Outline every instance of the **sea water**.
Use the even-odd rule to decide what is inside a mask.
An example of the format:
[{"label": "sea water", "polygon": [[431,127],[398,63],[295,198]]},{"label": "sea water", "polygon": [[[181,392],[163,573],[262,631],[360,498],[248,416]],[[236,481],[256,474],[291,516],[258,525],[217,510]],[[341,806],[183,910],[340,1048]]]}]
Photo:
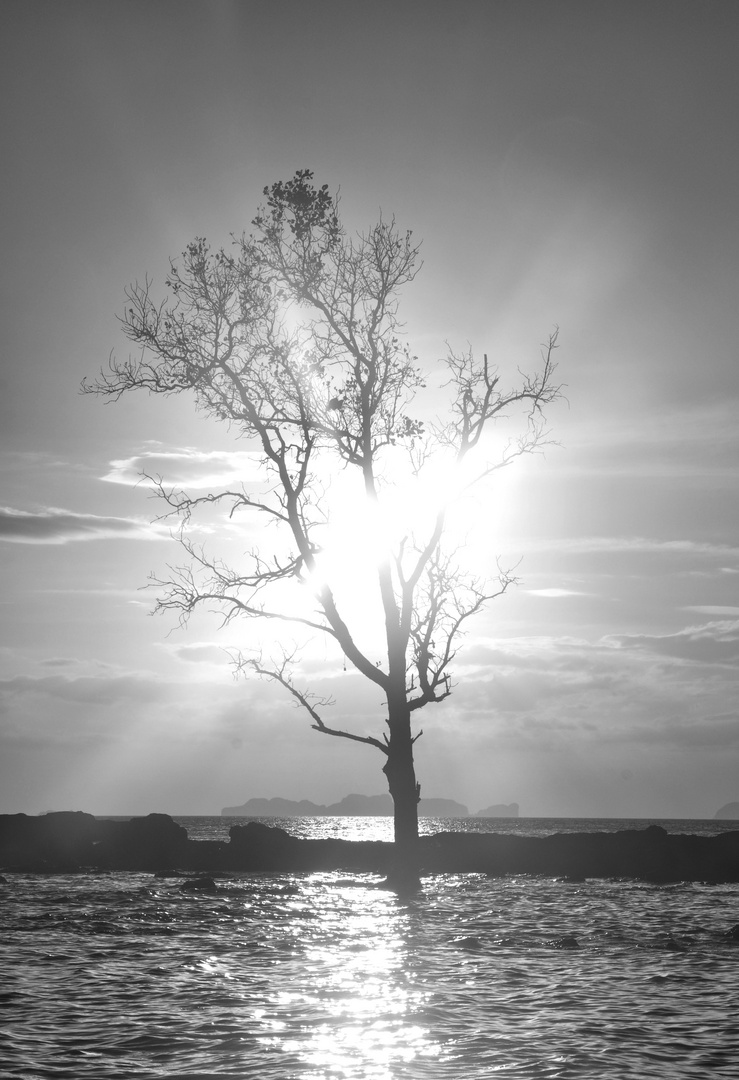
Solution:
[{"label": "sea water", "polygon": [[[0,988],[0,1076],[9,1080],[233,1077],[272,1080],[465,1080],[503,1076],[592,1080],[739,1077],[739,1030],[737,1024],[739,886],[686,883],[659,885],[629,880],[572,881],[528,876],[439,875],[425,878],[420,894],[406,901],[381,888],[373,874],[300,873],[218,875],[214,892],[188,891],[182,879],[135,873],[45,875],[7,874],[0,890],[2,965]],[[494,829],[565,831],[561,823],[532,826],[531,819],[496,820]],[[214,839],[229,819],[178,819]],[[390,824],[385,819],[348,819],[364,839]],[[731,823],[680,822],[674,832],[720,831]],[[337,819],[313,819],[318,836],[336,827]],[[305,835],[310,825],[289,818],[286,824]]]},{"label": "sea water", "polygon": [[[685,833],[695,835],[714,835],[726,831],[739,830],[739,821],[708,819],[535,818],[531,817],[487,818],[470,816],[462,818],[441,818],[423,817],[419,819],[419,832],[425,836],[443,831],[462,832],[490,832],[524,836],[544,836],[557,833],[590,832],[610,832],[626,829],[643,829],[655,823],[671,833]],[[376,841],[393,841],[393,819],[389,816],[253,817],[220,816],[184,817],[174,819],[187,828],[189,839],[228,840],[230,827],[252,821],[279,827],[295,836],[308,839],[325,838]]]}]

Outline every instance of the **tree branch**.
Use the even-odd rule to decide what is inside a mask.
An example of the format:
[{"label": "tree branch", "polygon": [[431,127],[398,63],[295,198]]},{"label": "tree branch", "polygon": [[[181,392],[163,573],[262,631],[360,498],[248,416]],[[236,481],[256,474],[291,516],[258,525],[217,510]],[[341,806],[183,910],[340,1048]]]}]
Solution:
[{"label": "tree branch", "polygon": [[240,671],[245,667],[250,667],[259,675],[276,681],[286,689],[299,705],[306,709],[314,722],[312,728],[325,734],[375,746],[384,754],[388,753],[387,746],[373,736],[362,736],[346,731],[328,727],[321,718],[313,702],[325,707],[335,703],[330,699],[320,699],[313,695],[301,691],[296,688],[288,671],[288,666],[294,662],[295,654],[284,655],[282,665],[273,668],[265,667],[260,660],[240,658],[238,664]]}]

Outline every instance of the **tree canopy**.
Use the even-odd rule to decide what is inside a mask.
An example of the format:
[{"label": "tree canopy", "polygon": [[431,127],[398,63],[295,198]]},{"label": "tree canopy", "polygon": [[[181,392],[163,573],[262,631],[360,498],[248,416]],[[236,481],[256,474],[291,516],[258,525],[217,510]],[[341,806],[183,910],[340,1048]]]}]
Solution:
[{"label": "tree canopy", "polygon": [[[266,188],[250,233],[232,238],[231,247],[213,250],[204,238],[195,238],[168,271],[165,299],[157,299],[149,279],[128,289],[121,327],[138,354],[124,361],[112,359],[109,370],[84,390],[113,398],[134,389],[160,394],[192,393],[200,411],[226,424],[258,454],[264,481],[198,495],[157,486],[181,526],[178,536],[189,557],[160,587],[158,607],[186,619],[199,606],[217,607],[227,621],[237,617],[289,624],[333,642],[346,661],[381,691],[387,703],[384,728],[368,734],[327,723],[326,703],[296,683],[296,650],[286,645],[273,655],[245,651],[236,659],[240,667],[277,681],[307,710],[317,731],[369,744],[381,752],[395,808],[396,840],[409,849],[417,836],[418,785],[413,764],[412,714],[452,693],[453,662],[467,621],[512,582],[505,570],[486,583],[467,571],[444,540],[453,501],[448,494],[429,499],[423,519],[392,535],[380,525],[375,553],[357,555],[356,573],[376,591],[385,639],[380,661],[360,646],[362,614],[344,609],[325,560],[333,523],[331,476],[354,476],[369,520],[380,521],[401,460],[406,474],[419,479],[442,458],[456,495],[546,442],[542,410],[561,395],[554,378],[556,331],[548,338],[534,374],[519,374],[518,385],[504,390],[497,367],[467,351],[447,353],[446,414],[429,422],[412,411],[428,373],[412,353],[399,322],[399,296],[420,270],[419,246],[391,220],[381,219],[363,235],[349,236],[327,185],[316,189],[309,169]],[[277,526],[288,542],[276,551],[266,539],[233,567],[194,543],[187,529],[198,508],[223,504],[231,517],[245,513]],[[524,412],[520,434],[493,459],[482,452],[489,427],[516,408]],[[296,587],[309,602],[293,603]]]}]

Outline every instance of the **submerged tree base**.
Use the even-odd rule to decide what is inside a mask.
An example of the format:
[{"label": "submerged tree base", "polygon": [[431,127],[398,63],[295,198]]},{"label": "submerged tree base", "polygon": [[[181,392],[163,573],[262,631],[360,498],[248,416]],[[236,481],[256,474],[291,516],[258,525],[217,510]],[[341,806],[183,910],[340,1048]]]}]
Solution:
[{"label": "submerged tree base", "polygon": [[124,821],[99,820],[83,812],[61,812],[40,816],[0,815],[0,870],[56,873],[89,870],[116,870],[161,872],[182,870],[202,874],[252,872],[292,873],[322,871],[370,872],[384,877],[383,886],[403,894],[415,891],[423,877],[443,873],[532,874],[580,879],[595,878],[631,878],[659,882],[685,880],[712,882],[739,882],[739,830],[712,836],[669,834],[659,826],[605,833],[563,833],[542,837],[512,836],[508,834],[443,832],[419,838],[417,860],[404,858],[393,843],[330,839],[304,840],[254,821],[231,827],[229,842],[188,840],[186,829],[166,815],[156,814]]},{"label": "submerged tree base", "polygon": [[398,853],[392,844],[393,850],[386,871],[386,878],[379,883],[379,887],[392,891],[402,896],[411,895],[419,891],[422,884],[420,863],[418,850],[412,853]]}]

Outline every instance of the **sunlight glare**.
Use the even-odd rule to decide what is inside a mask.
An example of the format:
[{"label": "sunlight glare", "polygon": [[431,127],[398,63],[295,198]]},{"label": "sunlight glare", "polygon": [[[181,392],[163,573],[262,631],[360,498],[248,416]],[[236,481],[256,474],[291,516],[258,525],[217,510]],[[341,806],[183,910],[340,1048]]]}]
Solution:
[{"label": "sunlight glare", "polygon": [[486,458],[481,450],[470,454],[461,464],[455,463],[452,452],[438,451],[416,475],[406,448],[388,447],[383,457],[383,471],[378,483],[378,501],[367,498],[360,478],[346,471],[332,476],[326,481],[328,516],[317,571],[310,580],[316,593],[325,583],[354,607],[365,606],[370,609],[376,604],[374,575],[366,575],[365,567],[377,568],[385,561],[392,561],[403,551],[406,566],[412,562],[414,553],[423,548],[431,537],[439,514],[446,513],[445,533],[455,545],[461,544],[468,531],[486,517],[480,513],[480,501],[471,490],[475,480],[485,470]]},{"label": "sunlight glare", "polygon": [[[355,881],[349,888],[334,883],[336,875],[316,874],[310,876],[313,915],[308,933],[309,941],[302,958],[309,977],[303,984],[275,992],[262,1022],[266,1033],[260,1040],[299,1058],[305,1071],[301,1075],[314,1077],[339,1076],[378,1080],[391,1080],[398,1065],[439,1056],[442,1049],[420,1021],[427,994],[415,985],[409,965],[409,942],[406,937],[406,919],[395,898]],[[308,1026],[278,1030],[275,1022],[290,1014],[297,999],[311,1010],[315,1020]],[[296,927],[296,935],[304,938],[307,927]]]}]

